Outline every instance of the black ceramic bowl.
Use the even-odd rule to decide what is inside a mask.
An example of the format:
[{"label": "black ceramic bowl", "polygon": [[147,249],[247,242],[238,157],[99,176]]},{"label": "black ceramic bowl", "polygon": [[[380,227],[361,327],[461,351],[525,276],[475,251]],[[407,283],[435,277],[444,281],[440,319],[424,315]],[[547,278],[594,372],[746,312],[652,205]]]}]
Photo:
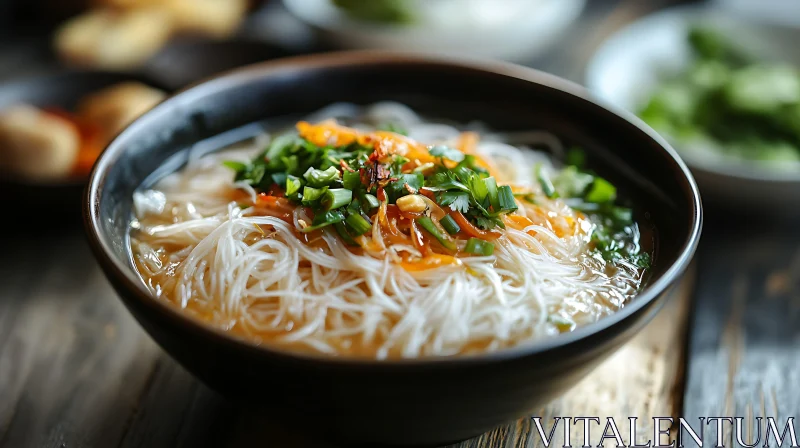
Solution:
[{"label": "black ceramic bowl", "polygon": [[151,77],[159,80],[163,84],[175,88],[181,88],[219,73],[242,66],[288,56],[286,51],[276,46],[257,41],[235,40],[219,41],[203,38],[186,38],[172,41],[163,49],[147,61],[141,69],[142,73],[148,73]]},{"label": "black ceramic bowl", "polygon": [[[87,193],[85,215],[89,239],[99,262],[131,313],[166,351],[205,383],[228,396],[273,411],[287,422],[318,428],[324,438],[365,444],[430,445],[465,439],[532,412],[568,389],[644,326],[662,306],[668,290],[685,270],[697,246],[701,225],[701,206],[696,186],[684,164],[660,137],[631,116],[609,109],[589,99],[582,88],[552,76],[516,66],[479,64],[375,53],[346,53],[289,59],[244,68],[183,91],[139,119],[112,143],[95,166]],[[500,130],[547,129],[586,149],[591,167],[615,183],[636,205],[645,226],[655,235],[655,257],[648,284],[628,306],[612,316],[568,334],[492,354],[448,358],[387,361],[357,360],[294,353],[274,347],[258,346],[206,326],[153,299],[132,267],[128,236],[133,191],[163,162],[191,143],[252,122],[278,116],[307,113],[339,100],[365,104],[383,100],[399,100],[429,115],[464,121],[479,119]]]},{"label": "black ceramic bowl", "polygon": [[[66,71],[53,74],[11,81],[0,86],[0,110],[18,104],[28,104],[41,107],[56,107],[72,112],[83,97],[103,88],[125,81],[138,81],[156,87],[160,87],[159,83],[141,75],[99,71]],[[42,203],[47,203],[50,211],[60,214],[67,214],[80,218],[82,192],[87,182],[87,177],[72,177],[56,180],[41,181],[28,179],[8,173],[0,173],[0,200],[4,204],[22,208],[40,208]]]}]

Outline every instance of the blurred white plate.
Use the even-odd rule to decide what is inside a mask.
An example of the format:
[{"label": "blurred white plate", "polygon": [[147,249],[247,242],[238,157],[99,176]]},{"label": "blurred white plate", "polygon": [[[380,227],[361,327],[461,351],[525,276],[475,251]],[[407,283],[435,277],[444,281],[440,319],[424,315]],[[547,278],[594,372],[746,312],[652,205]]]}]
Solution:
[{"label": "blurred white plate", "polygon": [[732,13],[748,17],[757,17],[764,20],[791,26],[800,27],[800,1],[794,0],[762,0],[758,1],[750,0],[714,0],[714,4]]},{"label": "blurred white plate", "polygon": [[327,43],[346,49],[379,49],[468,55],[475,57],[486,57],[517,61],[538,56],[550,47],[580,15],[587,0],[440,0],[423,4],[429,13],[420,23],[405,25],[377,24],[353,20],[326,0],[284,0],[287,9],[302,21],[316,29]]},{"label": "blurred white plate", "polygon": [[[589,62],[586,75],[586,86],[600,99],[635,112],[643,107],[661,80],[666,76],[682,72],[692,60],[691,50],[687,42],[687,33],[692,25],[698,23],[717,29],[729,36],[746,51],[766,60],[778,60],[800,65],[800,29],[773,26],[758,20],[749,20],[737,15],[731,15],[713,6],[682,6],[667,9],[648,16],[629,25],[616,33],[603,43]],[[705,200],[758,211],[800,215],[800,166],[764,167],[751,162],[730,161],[696,156],[694,151],[683,151],[679,144],[675,147],[692,170]]]}]

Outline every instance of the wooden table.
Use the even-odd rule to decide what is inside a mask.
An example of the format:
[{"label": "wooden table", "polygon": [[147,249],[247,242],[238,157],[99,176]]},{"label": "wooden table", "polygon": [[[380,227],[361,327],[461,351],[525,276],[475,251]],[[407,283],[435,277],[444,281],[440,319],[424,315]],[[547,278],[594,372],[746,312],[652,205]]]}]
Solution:
[{"label": "wooden table", "polygon": [[[0,404],[0,448],[39,447],[67,448],[80,447],[263,447],[304,448],[324,446],[271,424],[264,416],[236,406],[207,389],[163,353],[138,326],[115,297],[90,254],[79,226],[63,226],[43,209],[36,221],[48,220],[47,230],[11,229],[0,232]],[[638,417],[644,421],[656,416],[696,418],[702,416],[771,416],[781,418],[800,415],[800,395],[793,389],[800,381],[800,257],[798,232],[792,224],[752,224],[749,217],[728,219],[725,213],[711,211],[696,262],[668,305],[642,333],[563,397],[536,413],[549,428],[555,416]],[[645,12],[646,2],[632,1],[599,7],[595,4],[563,47],[537,66],[579,81],[585,61],[598,41],[621,25]],[[529,417],[453,447],[529,447],[542,445]],[[0,67],[24,57],[18,52],[0,59]],[[573,445],[582,437],[575,431]]]}]

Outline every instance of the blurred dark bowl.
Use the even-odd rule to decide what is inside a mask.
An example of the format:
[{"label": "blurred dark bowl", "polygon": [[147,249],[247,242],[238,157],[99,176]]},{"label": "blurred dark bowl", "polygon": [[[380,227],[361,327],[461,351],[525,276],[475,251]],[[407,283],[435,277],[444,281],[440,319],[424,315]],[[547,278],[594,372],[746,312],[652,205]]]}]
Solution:
[{"label": "blurred dark bowl", "polygon": [[[81,98],[88,94],[117,83],[128,81],[139,81],[154,87],[165,89],[160,83],[141,75],[96,71],[68,71],[55,74],[17,80],[0,85],[0,110],[19,104],[28,104],[41,107],[57,107],[70,111],[76,107]],[[25,210],[41,209],[42,204],[47,204],[47,211],[67,215],[78,221],[80,214],[82,193],[87,181],[87,177],[74,177],[44,182],[32,180],[6,173],[0,173],[0,200],[4,204],[12,205]]]},{"label": "blurred dark bowl", "polygon": [[186,37],[172,41],[144,64],[141,71],[158,80],[163,84],[173,88],[181,88],[225,71],[246,65],[270,60],[290,55],[285,50],[267,43],[241,40],[219,41],[200,37],[190,38]]},{"label": "blurred dark bowl", "polygon": [[[310,56],[251,66],[203,83],[170,98],[136,121],[111,144],[95,166],[85,200],[86,227],[94,254],[126,306],[157,343],[198,378],[227,396],[272,411],[289,424],[316,431],[324,438],[361,445],[435,445],[468,438],[535,411],[574,385],[637,332],[654,316],[668,297],[667,292],[686,269],[697,245],[702,220],[699,194],[688,170],[664,141],[631,115],[611,110],[593,101],[582,88],[547,74],[507,64],[483,65],[458,61],[368,52]],[[195,142],[261,120],[311,112],[338,101],[368,104],[383,100],[401,101],[427,115],[467,122],[477,119],[501,130],[546,129],[587,150],[589,164],[632,200],[655,241],[654,261],[646,287],[623,310],[570,333],[490,354],[382,361],[301,354],[277,347],[252,343],[201,323],[151,295],[133,267],[128,237],[133,192],[170,157],[182,154]]]}]

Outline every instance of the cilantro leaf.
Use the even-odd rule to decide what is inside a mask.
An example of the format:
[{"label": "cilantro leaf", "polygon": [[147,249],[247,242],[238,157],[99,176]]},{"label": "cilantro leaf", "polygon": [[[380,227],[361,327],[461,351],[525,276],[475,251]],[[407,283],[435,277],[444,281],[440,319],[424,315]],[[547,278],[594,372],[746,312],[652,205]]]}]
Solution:
[{"label": "cilantro leaf", "polygon": [[459,190],[466,192],[469,192],[469,188],[465,185],[456,179],[454,174],[449,171],[444,171],[436,174],[424,182],[426,187],[427,188],[434,191]]},{"label": "cilantro leaf", "polygon": [[470,204],[470,198],[468,193],[458,191],[460,192],[443,192],[437,194],[437,203],[442,206],[449,207],[453,210],[465,213],[469,210]]}]

